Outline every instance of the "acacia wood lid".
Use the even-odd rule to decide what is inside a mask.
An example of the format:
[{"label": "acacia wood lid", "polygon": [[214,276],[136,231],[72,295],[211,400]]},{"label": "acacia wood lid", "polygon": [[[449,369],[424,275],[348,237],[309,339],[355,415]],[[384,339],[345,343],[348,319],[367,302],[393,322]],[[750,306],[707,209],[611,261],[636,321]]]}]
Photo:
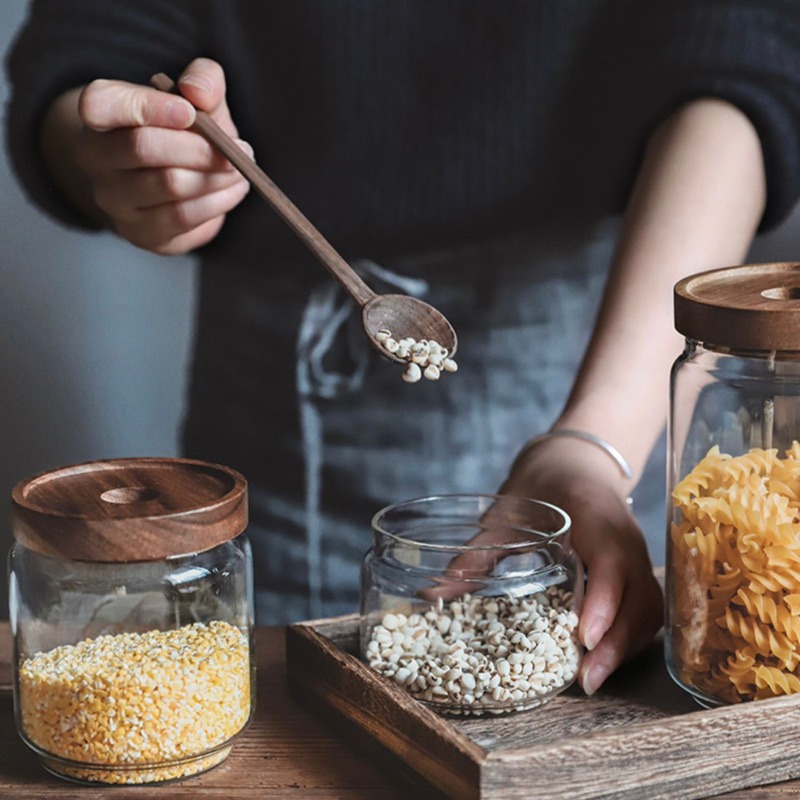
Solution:
[{"label": "acacia wood lid", "polygon": [[800,350],[800,263],[773,263],[738,266],[708,271],[689,276],[677,283],[674,290],[675,328],[686,337],[707,344],[739,350],[788,351]]},{"label": "acacia wood lid", "polygon": [[16,540],[32,550],[62,559],[118,563],[156,560],[206,551],[239,535],[247,526],[247,483],[243,476],[230,468],[195,460],[167,458],[132,458],[84,463],[45,472],[19,482],[12,491],[12,526]]}]

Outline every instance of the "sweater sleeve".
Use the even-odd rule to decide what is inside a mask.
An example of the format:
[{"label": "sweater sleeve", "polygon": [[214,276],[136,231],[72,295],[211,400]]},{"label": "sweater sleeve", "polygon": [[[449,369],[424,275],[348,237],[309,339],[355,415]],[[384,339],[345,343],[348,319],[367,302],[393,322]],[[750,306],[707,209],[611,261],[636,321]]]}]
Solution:
[{"label": "sweater sleeve", "polygon": [[[627,88],[616,96],[621,107],[611,109],[610,120],[637,117],[629,129],[649,135],[655,126],[681,104],[702,97],[717,97],[734,104],[748,116],[760,137],[767,179],[767,203],[760,229],[772,228],[786,217],[800,194],[800,4],[795,0],[650,0],[644,3],[637,0],[619,4],[610,21],[620,35],[615,40],[621,44],[616,54],[604,53],[616,63],[619,82]],[[645,139],[629,144],[629,151],[641,157]]]},{"label": "sweater sleeve", "polygon": [[196,9],[202,4],[191,0],[56,0],[33,0],[28,18],[7,56],[6,69],[11,91],[6,117],[6,144],[15,173],[31,201],[62,223],[88,229],[95,226],[71,205],[53,184],[42,159],[39,143],[39,131],[44,114],[54,99],[66,91],[101,77],[144,83],[158,70],[175,75],[193,58],[202,52]]}]

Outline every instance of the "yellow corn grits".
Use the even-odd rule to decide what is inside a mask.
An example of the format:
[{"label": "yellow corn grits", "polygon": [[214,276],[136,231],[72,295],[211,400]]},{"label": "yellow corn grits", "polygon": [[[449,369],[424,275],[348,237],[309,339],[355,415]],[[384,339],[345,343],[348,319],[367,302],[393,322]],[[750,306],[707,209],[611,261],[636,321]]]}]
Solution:
[{"label": "yellow corn grits", "polygon": [[[30,741],[55,759],[44,759],[49,769],[79,779],[112,783],[138,783],[172,779],[199,772],[224,760],[231,748],[209,753],[242,730],[251,714],[249,640],[238,628],[218,621],[189,625],[176,630],[102,636],[35,655],[22,663],[19,673],[19,696],[22,727]],[[71,761],[74,765],[60,764],[60,759]]]}]

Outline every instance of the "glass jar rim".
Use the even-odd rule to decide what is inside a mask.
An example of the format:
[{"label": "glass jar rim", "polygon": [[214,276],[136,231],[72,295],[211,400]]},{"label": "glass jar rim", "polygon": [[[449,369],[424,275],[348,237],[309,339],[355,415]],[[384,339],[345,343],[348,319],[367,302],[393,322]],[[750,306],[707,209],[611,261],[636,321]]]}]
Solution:
[{"label": "glass jar rim", "polygon": [[698,349],[711,354],[730,356],[743,359],[752,359],[760,361],[797,361],[800,357],[800,350],[785,350],[749,349],[716,343],[712,341],[706,341],[686,336],[684,340],[686,348],[697,350]]},{"label": "glass jar rim", "polygon": [[[373,531],[399,544],[440,552],[464,553],[490,551],[511,553],[522,550],[529,550],[544,546],[557,540],[571,531],[571,517],[561,508],[547,501],[510,495],[481,493],[452,493],[425,496],[409,499],[392,504],[381,509],[372,517],[371,524]],[[541,531],[528,526],[503,523],[503,528],[528,534],[537,537],[514,542],[479,545],[457,545],[426,542],[391,532],[382,527],[382,520],[391,513],[403,508],[444,500],[458,501],[458,500],[485,500],[491,502],[483,514],[497,501],[510,500],[552,511],[561,519],[562,523],[558,530],[550,532]]]}]

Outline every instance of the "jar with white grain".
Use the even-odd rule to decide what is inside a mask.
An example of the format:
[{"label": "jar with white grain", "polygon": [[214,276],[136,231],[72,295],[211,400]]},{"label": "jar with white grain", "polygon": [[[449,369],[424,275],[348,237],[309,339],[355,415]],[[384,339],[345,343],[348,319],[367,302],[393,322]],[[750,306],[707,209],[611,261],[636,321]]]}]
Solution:
[{"label": "jar with white grain", "polygon": [[418,700],[443,713],[459,715],[501,714],[537,707],[570,686],[577,677],[582,654],[577,632],[583,592],[583,568],[570,543],[570,518],[560,509],[547,503],[507,496],[479,495],[450,495],[411,500],[382,509],[373,519],[373,545],[363,561],[361,584],[361,655],[368,664]]}]

